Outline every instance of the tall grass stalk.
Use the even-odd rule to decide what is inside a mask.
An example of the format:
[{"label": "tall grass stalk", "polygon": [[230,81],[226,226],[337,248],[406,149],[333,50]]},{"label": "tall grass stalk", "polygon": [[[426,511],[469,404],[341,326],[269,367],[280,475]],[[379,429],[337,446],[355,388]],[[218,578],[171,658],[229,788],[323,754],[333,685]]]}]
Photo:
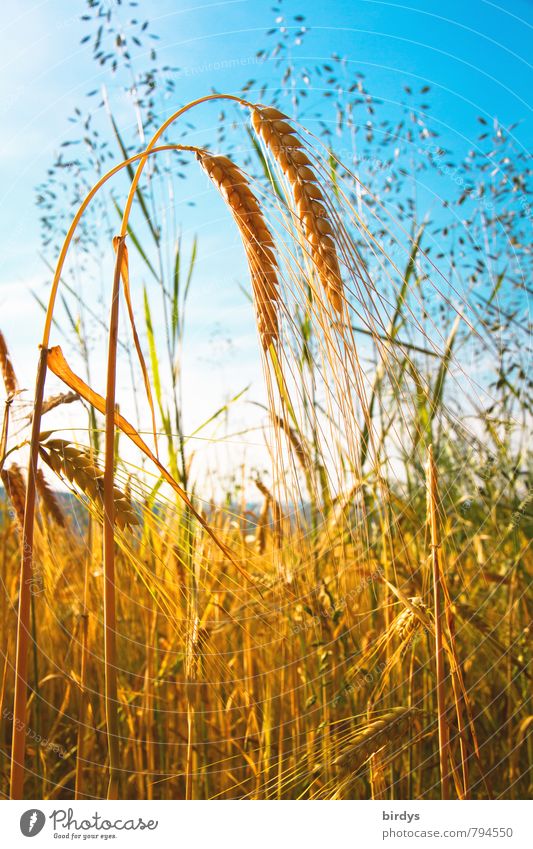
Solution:
[{"label": "tall grass stalk", "polygon": [[121,273],[125,243],[125,237],[119,237],[117,245],[109,327],[108,358],[106,393],[104,458],[105,458],[104,481],[104,650],[105,676],[105,704],[109,759],[109,776],[108,799],[117,799],[119,794],[120,760],[118,714],[116,627],[115,570],[115,501],[114,496],[116,369],[118,331],[119,321],[119,300]]},{"label": "tall grass stalk", "polygon": [[441,799],[450,799],[450,760],[449,741],[450,737],[446,709],[446,680],[443,635],[444,624],[442,606],[442,583],[443,579],[440,556],[441,546],[439,523],[438,478],[433,454],[433,446],[429,445],[428,449],[427,480],[429,517],[431,544],[431,555],[433,586],[435,642],[436,691],[437,701],[439,752],[441,788]]}]

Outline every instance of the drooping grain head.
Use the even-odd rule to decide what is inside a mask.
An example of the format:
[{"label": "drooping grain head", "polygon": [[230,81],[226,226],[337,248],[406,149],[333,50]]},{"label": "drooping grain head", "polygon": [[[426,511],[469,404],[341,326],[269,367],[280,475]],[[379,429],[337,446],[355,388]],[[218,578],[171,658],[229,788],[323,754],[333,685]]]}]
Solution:
[{"label": "drooping grain head", "polygon": [[7,396],[13,395],[17,391],[18,385],[16,376],[5,338],[0,330],[0,366]]},{"label": "drooping grain head", "polygon": [[281,168],[291,186],[299,219],[310,248],[310,253],[317,268],[322,286],[329,301],[335,311],[341,312],[343,299],[343,288],[334,237],[334,231],[326,210],[326,201],[310,159],[305,152],[303,143],[297,136],[286,115],[272,107],[255,106],[252,112],[252,122],[255,132],[262,138]]},{"label": "drooping grain head", "polygon": [[285,433],[294,452],[304,472],[311,468],[311,460],[308,449],[296,431],[283,416],[273,413],[272,418],[276,426]]},{"label": "drooping grain head", "polygon": [[[103,481],[104,473],[94,462],[88,450],[84,447],[75,446],[63,439],[49,439],[40,443],[39,450],[40,458],[60,477],[64,475],[71,483],[75,483],[84,494],[95,503],[101,506],[103,498]],[[139,519],[126,495],[118,488],[114,486],[114,498],[115,520],[120,528],[139,524]]]},{"label": "drooping grain head", "polygon": [[42,415],[56,408],[61,405],[71,404],[72,403],[80,400],[80,396],[74,392],[69,392],[67,393],[61,393],[50,397],[44,400],[42,410]]},{"label": "drooping grain head", "polygon": [[239,168],[227,157],[200,152],[196,155],[199,162],[230,207],[240,230],[250,269],[259,332],[263,348],[267,350],[272,342],[277,341],[279,329],[278,324],[277,304],[279,300],[279,285],[273,238],[268,228],[256,197],[252,192],[245,176]]},{"label": "drooping grain head", "polygon": [[26,486],[22,472],[20,468],[17,464],[13,463],[8,469],[1,469],[0,476],[8,497],[13,507],[16,521],[20,531],[22,531],[24,519],[26,492]]},{"label": "drooping grain head", "polygon": [[[400,641],[403,642],[407,640],[417,632],[422,625],[421,621],[417,617],[410,608],[405,608],[397,617],[394,624],[394,630]],[[409,599],[412,605],[428,616],[429,612],[427,607],[418,595]]]},{"label": "drooping grain head", "polygon": [[402,707],[392,709],[378,718],[370,720],[367,724],[348,737],[345,742],[346,746],[339,756],[334,760],[334,765],[344,772],[352,772],[373,754],[384,746],[401,738],[408,732],[411,721],[417,713],[417,708]]},{"label": "drooping grain head", "polygon": [[67,523],[66,517],[55,494],[46,480],[41,468],[38,468],[36,474],[36,484],[44,512],[60,527],[66,527]]}]

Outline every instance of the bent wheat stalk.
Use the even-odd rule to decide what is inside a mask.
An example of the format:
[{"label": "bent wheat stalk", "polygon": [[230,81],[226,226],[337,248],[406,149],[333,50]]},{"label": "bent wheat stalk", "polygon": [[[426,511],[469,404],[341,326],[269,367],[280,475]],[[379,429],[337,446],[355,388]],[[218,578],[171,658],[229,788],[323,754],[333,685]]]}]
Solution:
[{"label": "bent wheat stalk", "polygon": [[[115,410],[114,419],[115,423],[120,429],[156,467],[163,478],[173,489],[188,508],[194,517],[220,550],[230,561],[245,579],[255,587],[254,581],[225,543],[220,539],[208,523],[196,509],[185,491],[172,476],[140,436],[136,430],[119,412]],[[48,366],[53,373],[74,390],[99,412],[105,413],[105,399],[93,390],[79,377],[71,370],[63,355],[60,346],[54,346],[48,353]]]},{"label": "bent wheat stalk", "polygon": [[114,487],[115,437],[114,427],[116,399],[116,368],[119,315],[119,295],[122,264],[127,260],[124,253],[125,245],[125,236],[121,235],[115,243],[116,257],[111,305],[108,344],[108,361],[105,406],[105,465],[103,486],[104,534],[104,645],[105,679],[105,703],[109,761],[109,772],[108,799],[117,799],[119,792],[119,746],[116,629],[115,572],[115,510]]},{"label": "bent wheat stalk", "polygon": [[[36,472],[38,463],[41,425],[47,369],[47,356],[57,295],[68,251],[81,218],[95,196],[105,183],[115,175],[135,162],[145,163],[148,157],[162,151],[181,150],[181,145],[163,145],[156,147],[154,142],[149,151],[143,151],[121,162],[112,168],[95,183],[79,207],[66,234],[57,262],[48,302],[37,369],[33,408],[23,532],[20,577],[19,607],[17,617],[17,637],[15,667],[15,685],[10,776],[10,798],[20,800],[23,796],[24,774],[24,760],[26,737],[27,675],[27,662],[29,639],[30,588],[33,569],[33,546],[36,496]],[[8,357],[3,356],[3,364],[7,363]],[[11,380],[9,371],[6,379]]]}]

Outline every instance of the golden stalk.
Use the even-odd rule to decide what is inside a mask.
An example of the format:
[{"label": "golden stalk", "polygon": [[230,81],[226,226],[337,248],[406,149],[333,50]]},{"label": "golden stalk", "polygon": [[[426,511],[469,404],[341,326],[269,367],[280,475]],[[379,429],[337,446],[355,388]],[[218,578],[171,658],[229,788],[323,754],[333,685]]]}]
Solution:
[{"label": "golden stalk", "polygon": [[10,785],[10,799],[23,799],[25,747],[26,737],[27,674],[28,649],[30,637],[29,626],[30,622],[31,588],[33,573],[33,555],[34,521],[36,490],[36,474],[38,458],[40,428],[47,362],[47,349],[43,346],[40,353],[36,382],[33,422],[23,527],[19,603],[17,619],[17,637],[15,667],[15,689],[14,698]]},{"label": "golden stalk", "polygon": [[115,507],[114,484],[115,441],[116,372],[119,316],[119,295],[122,263],[124,254],[125,237],[121,235],[117,244],[115,267],[109,324],[107,374],[105,416],[105,441],[104,456],[105,460],[103,502],[104,522],[103,554],[104,558],[104,653],[105,675],[105,706],[109,762],[109,781],[107,799],[117,799],[119,792],[119,760],[120,756],[119,743],[117,675],[115,574]]},{"label": "golden stalk", "polygon": [[82,611],[80,616],[81,638],[80,687],[76,756],[75,789],[74,799],[83,799],[85,746],[86,730],[85,725],[87,712],[88,696],[86,684],[87,679],[88,629],[89,624],[88,605],[89,572],[92,560],[93,536],[93,520],[90,514],[88,520],[87,543],[87,549],[84,566],[83,593]]},{"label": "golden stalk", "polygon": [[434,461],[432,444],[428,448],[427,483],[428,505],[431,540],[431,552],[434,598],[435,642],[436,684],[438,720],[439,755],[442,799],[450,799],[449,782],[450,755],[449,746],[449,731],[446,713],[445,669],[443,635],[442,586],[442,573],[439,554],[440,548],[440,539],[438,515],[438,481],[436,467]]}]

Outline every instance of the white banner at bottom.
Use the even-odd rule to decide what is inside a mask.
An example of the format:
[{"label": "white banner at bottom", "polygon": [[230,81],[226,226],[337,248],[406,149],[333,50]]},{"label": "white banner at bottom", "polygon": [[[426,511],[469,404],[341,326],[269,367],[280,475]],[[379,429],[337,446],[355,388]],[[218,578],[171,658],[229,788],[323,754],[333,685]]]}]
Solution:
[{"label": "white banner at bottom", "polygon": [[377,847],[443,848],[448,847],[505,847],[509,849],[529,849],[533,848],[532,805],[526,801],[424,801],[416,802],[344,801],[340,802],[312,801],[218,801],[97,801],[5,802],[0,803],[1,823],[0,844],[7,849],[21,846],[48,847],[74,844],[125,847],[189,847],[195,849],[319,849],[340,845],[345,849],[370,849]]}]

